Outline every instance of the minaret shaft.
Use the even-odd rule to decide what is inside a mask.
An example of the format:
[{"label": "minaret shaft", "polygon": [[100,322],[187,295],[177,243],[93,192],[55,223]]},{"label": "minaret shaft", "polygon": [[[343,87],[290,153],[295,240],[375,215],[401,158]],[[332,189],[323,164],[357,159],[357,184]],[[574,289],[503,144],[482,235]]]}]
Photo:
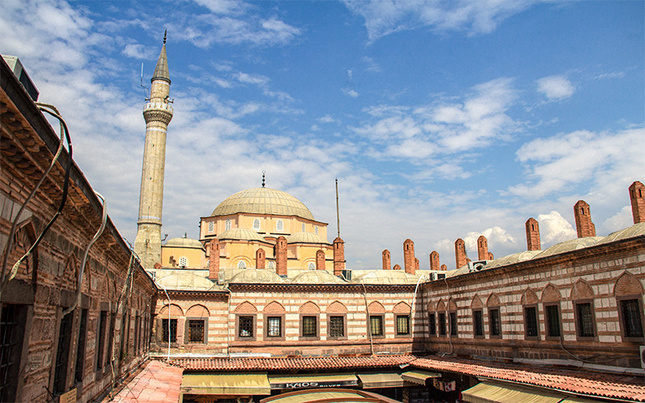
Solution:
[{"label": "minaret shaft", "polygon": [[146,131],[141,183],[137,234],[134,247],[145,269],[153,269],[155,264],[161,262],[161,234],[166,144],[166,134],[168,125],[172,118],[173,110],[168,102],[170,83],[166,58],[165,41],[152,80],[149,100],[144,107],[143,115],[146,122]]}]

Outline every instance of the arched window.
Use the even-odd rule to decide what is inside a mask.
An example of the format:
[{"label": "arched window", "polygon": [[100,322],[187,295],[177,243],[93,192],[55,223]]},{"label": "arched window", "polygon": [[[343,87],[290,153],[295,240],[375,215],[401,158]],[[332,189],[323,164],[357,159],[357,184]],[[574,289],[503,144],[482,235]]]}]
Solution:
[{"label": "arched window", "polygon": [[302,223],[301,228],[301,232],[305,232],[305,223]]},{"label": "arched window", "polygon": [[209,233],[214,231],[214,222],[212,221],[211,220],[208,224],[208,231]]},{"label": "arched window", "polygon": [[318,234],[318,228],[317,225],[314,229],[315,234]]},{"label": "arched window", "polygon": [[239,261],[237,266],[239,270],[240,269],[246,269],[247,267],[245,262],[243,261]]},{"label": "arched window", "polygon": [[260,230],[260,220],[256,218],[255,220],[254,218],[253,225],[253,229],[256,230]]},{"label": "arched window", "polygon": [[275,269],[275,265],[274,261],[269,261],[268,264],[268,269],[273,269],[271,270]]},{"label": "arched window", "polygon": [[179,266],[180,268],[184,268],[188,266],[188,261],[186,257],[180,257],[179,260]]},{"label": "arched window", "polygon": [[230,230],[231,228],[231,220],[229,219],[226,220],[225,228],[226,230]]},{"label": "arched window", "polygon": [[308,269],[311,270],[315,270],[316,268],[315,263],[311,262],[308,265]]},{"label": "arched window", "polygon": [[276,231],[281,232],[285,231],[284,230],[284,225],[283,221],[279,219],[276,224]]}]

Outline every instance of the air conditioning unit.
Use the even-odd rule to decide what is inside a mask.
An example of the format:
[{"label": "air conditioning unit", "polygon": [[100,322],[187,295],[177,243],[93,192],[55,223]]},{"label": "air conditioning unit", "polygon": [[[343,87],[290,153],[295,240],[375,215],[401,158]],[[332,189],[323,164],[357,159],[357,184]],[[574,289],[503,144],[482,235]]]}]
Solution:
[{"label": "air conditioning unit", "polygon": [[352,271],[350,270],[342,270],[341,272],[341,276],[339,276],[347,281],[351,281],[352,279]]},{"label": "air conditioning unit", "polygon": [[430,275],[430,280],[432,281],[436,281],[438,276],[436,272],[431,272]]},{"label": "air conditioning unit", "polygon": [[645,368],[645,346],[640,346],[640,354],[641,366],[644,370]]},{"label": "air conditioning unit", "polygon": [[469,272],[473,272],[480,271],[485,268],[485,267],[487,263],[486,259],[481,261],[474,261],[468,262],[468,264]]},{"label": "air conditioning unit", "polygon": [[436,273],[437,275],[437,280],[445,279],[446,278],[446,274],[444,273]]}]

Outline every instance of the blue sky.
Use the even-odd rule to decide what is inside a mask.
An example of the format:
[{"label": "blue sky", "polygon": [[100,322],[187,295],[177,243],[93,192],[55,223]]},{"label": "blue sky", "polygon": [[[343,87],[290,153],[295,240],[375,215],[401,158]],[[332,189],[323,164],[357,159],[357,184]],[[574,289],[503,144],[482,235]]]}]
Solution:
[{"label": "blue sky", "polygon": [[197,237],[199,218],[208,215],[223,199],[237,191],[260,185],[262,170],[267,172],[267,186],[292,193],[306,204],[318,220],[329,223],[329,240],[336,236],[334,178],[339,177],[342,238],[346,241],[348,269],[380,268],[381,250],[391,249],[393,262],[402,264],[402,242],[412,238],[422,268],[428,268],[428,253],[437,249],[442,263],[454,268],[454,240],[464,238],[470,258],[476,259],[475,239],[482,233],[488,237],[490,250],[498,257],[525,250],[524,222],[531,216],[540,222],[543,247],[575,237],[572,205],[581,198],[589,203],[599,236],[632,225],[627,188],[635,180],[645,181],[645,1],[583,1],[577,2],[496,0],[462,1],[271,1],[241,2],[217,0],[179,1],[4,1],[0,20],[0,52],[19,56],[41,92],[40,100],[57,105],[70,125],[76,160],[96,190],[106,196],[113,221],[128,240],[134,241],[145,124],[141,113],[146,91],[140,87],[141,63],[147,85],[160,49],[164,29],[169,29],[167,46],[175,114],[168,131],[163,234]]}]

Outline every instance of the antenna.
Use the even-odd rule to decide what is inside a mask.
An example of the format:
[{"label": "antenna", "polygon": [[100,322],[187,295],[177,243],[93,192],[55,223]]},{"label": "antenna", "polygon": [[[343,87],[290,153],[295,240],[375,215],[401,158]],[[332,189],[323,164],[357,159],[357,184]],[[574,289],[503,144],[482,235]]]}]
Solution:
[{"label": "antenna", "polygon": [[140,87],[144,89],[144,97],[147,102],[149,99],[148,93],[148,89],[143,83],[143,61],[141,65],[140,82]]},{"label": "antenna", "polygon": [[340,238],[340,225],[339,206],[339,199],[338,184],[338,180],[336,177],[335,181],[336,193],[336,198],[337,226],[338,237]]}]

